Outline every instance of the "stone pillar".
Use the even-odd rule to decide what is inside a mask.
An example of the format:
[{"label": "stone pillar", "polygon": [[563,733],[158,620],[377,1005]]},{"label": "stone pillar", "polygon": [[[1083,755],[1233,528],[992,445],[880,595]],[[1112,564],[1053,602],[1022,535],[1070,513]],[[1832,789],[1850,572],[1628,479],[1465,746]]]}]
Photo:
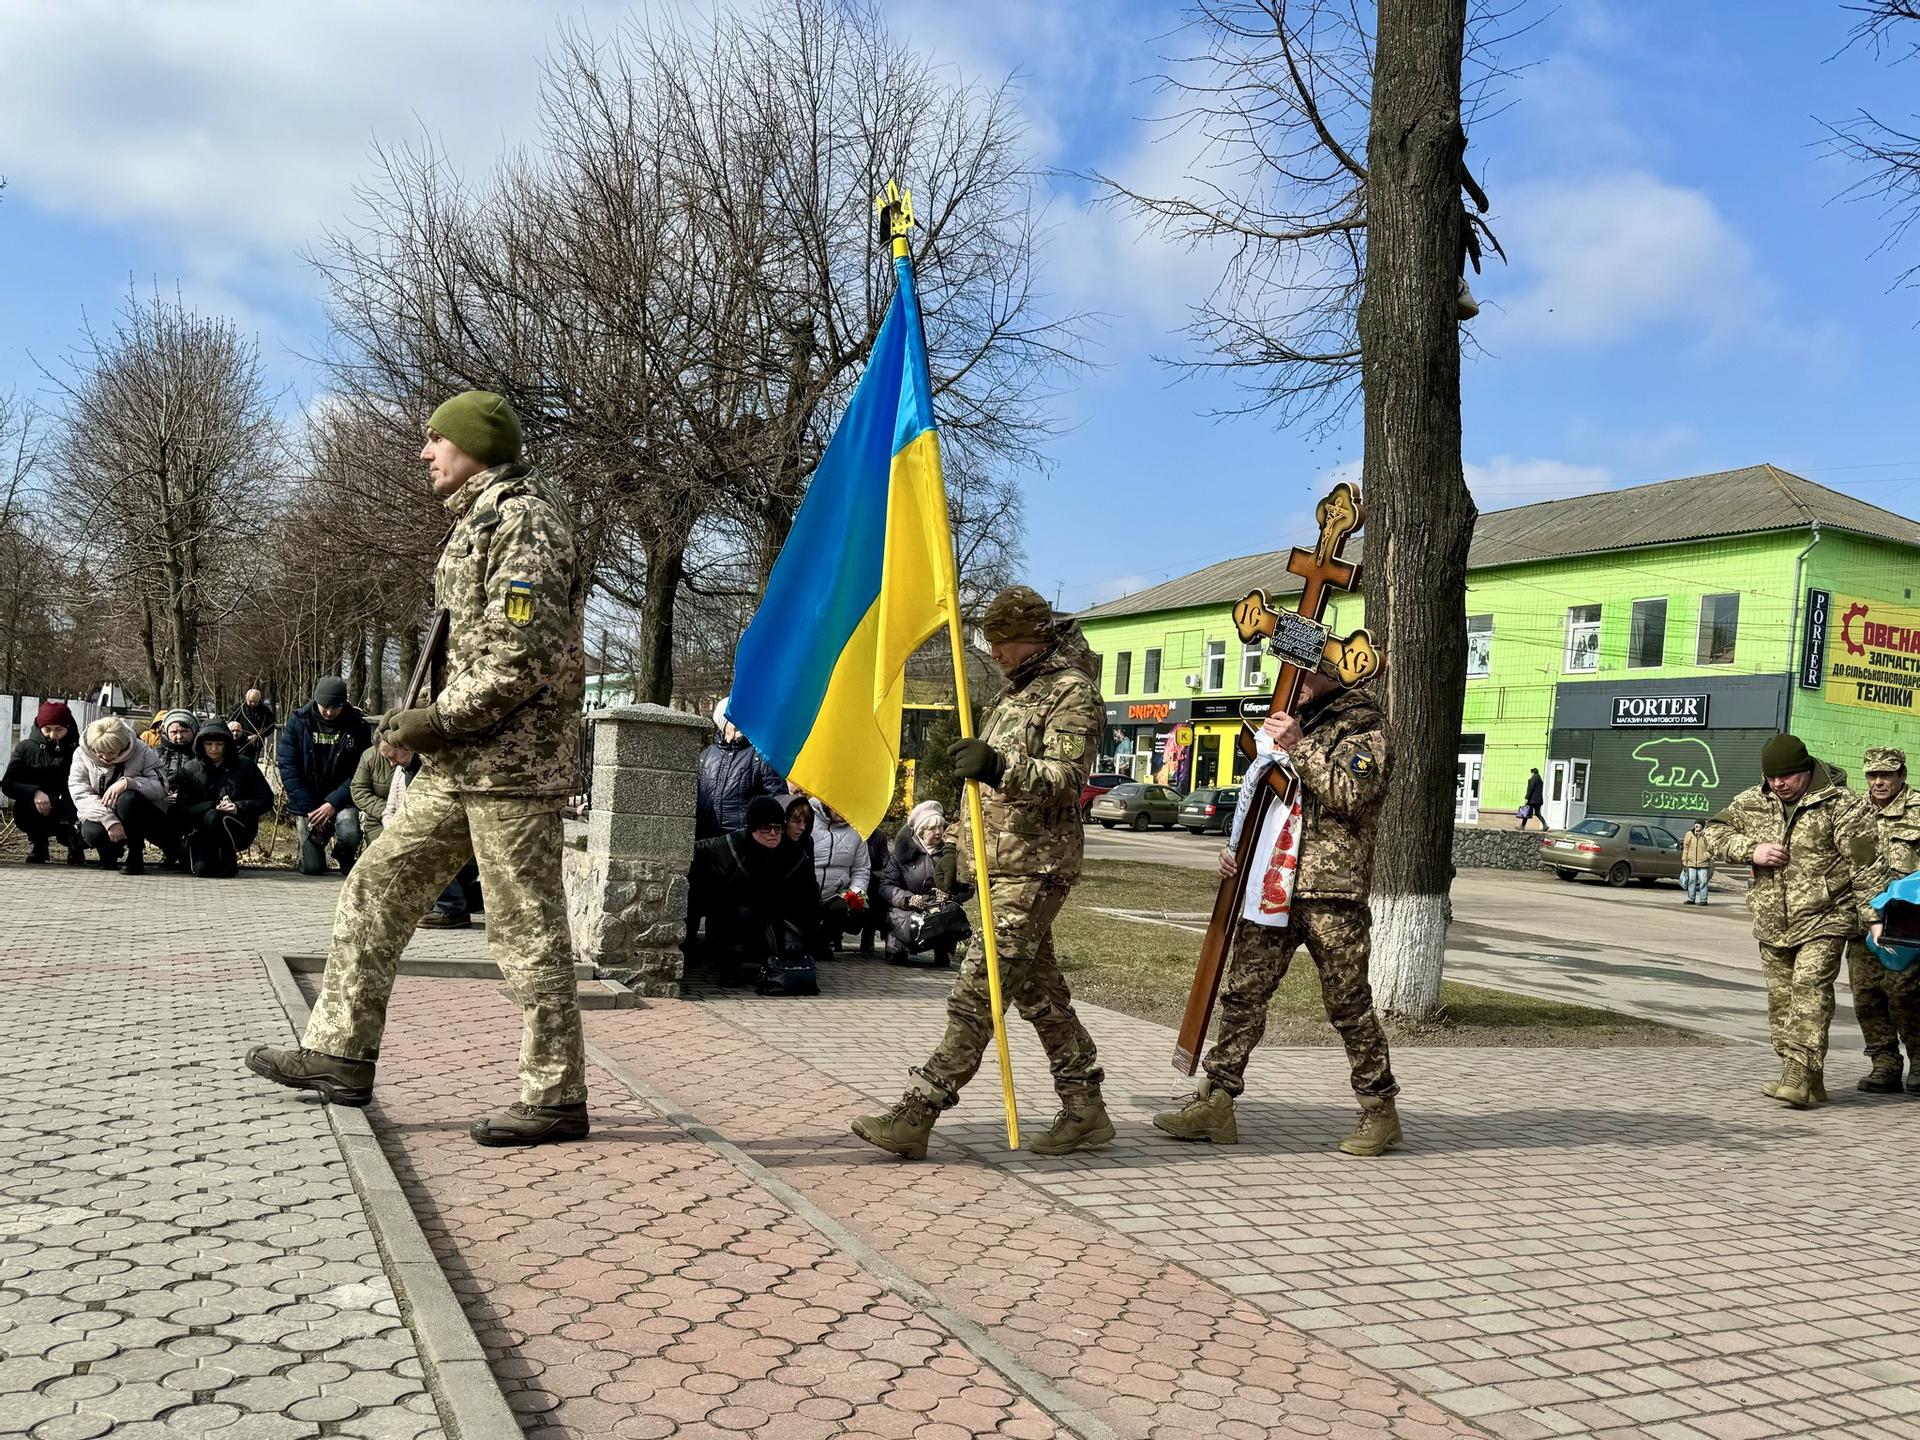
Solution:
[{"label": "stone pillar", "polygon": [[619,980],[645,996],[678,996],[683,969],[682,942],[687,909],[687,873],[694,841],[698,756],[713,734],[711,721],[649,704],[605,710],[593,715],[591,807],[585,825],[569,824],[565,872],[576,957],[594,966],[596,975]]}]

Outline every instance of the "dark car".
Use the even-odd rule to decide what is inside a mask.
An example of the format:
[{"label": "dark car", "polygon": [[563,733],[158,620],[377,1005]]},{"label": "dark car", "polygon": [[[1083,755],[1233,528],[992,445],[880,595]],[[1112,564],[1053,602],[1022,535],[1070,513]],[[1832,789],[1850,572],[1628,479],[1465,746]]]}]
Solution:
[{"label": "dark car", "polygon": [[1541,837],[1541,863],[1569,882],[1584,874],[1604,879],[1610,886],[1625,886],[1631,879],[1647,886],[1660,879],[1679,879],[1681,842],[1664,827],[1641,821],[1589,818],[1566,830],[1549,832]]},{"label": "dark car", "polygon": [[1115,787],[1093,803],[1091,816],[1109,830],[1124,823],[1134,830],[1144,830],[1157,823],[1170,830],[1180,823],[1181,795],[1167,787],[1155,784],[1128,782]]},{"label": "dark car", "polygon": [[1231,827],[1239,793],[1238,787],[1195,790],[1181,806],[1180,823],[1195,835],[1211,832],[1226,834]]},{"label": "dark car", "polygon": [[1090,775],[1084,784],[1080,797],[1079,806],[1083,822],[1091,819],[1091,808],[1094,801],[1114,788],[1131,782],[1131,777],[1116,773],[1098,773]]}]

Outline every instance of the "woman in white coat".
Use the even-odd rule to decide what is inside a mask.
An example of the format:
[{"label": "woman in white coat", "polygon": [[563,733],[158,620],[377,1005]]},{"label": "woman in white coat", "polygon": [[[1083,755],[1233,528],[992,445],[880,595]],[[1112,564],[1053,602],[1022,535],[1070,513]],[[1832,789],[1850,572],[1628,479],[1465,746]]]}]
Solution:
[{"label": "woman in white coat", "polygon": [[123,861],[126,875],[144,874],[144,843],[151,837],[158,844],[167,833],[168,789],[159,756],[136,737],[123,718],[105,715],[87,726],[69,768],[69,791],[75,806],[83,845],[97,853],[101,867],[113,868]]}]

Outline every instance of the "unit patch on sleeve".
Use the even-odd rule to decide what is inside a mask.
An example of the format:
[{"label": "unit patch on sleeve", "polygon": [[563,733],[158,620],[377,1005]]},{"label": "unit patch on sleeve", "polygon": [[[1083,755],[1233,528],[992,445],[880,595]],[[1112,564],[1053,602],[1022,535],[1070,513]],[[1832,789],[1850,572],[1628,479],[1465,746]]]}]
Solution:
[{"label": "unit patch on sleeve", "polygon": [[504,607],[506,619],[514,625],[524,627],[533,619],[533,588],[531,582],[516,579],[509,582]]},{"label": "unit patch on sleeve", "polygon": [[1070,760],[1078,760],[1084,755],[1087,745],[1086,737],[1076,733],[1060,733],[1048,737],[1048,747],[1057,756]]},{"label": "unit patch on sleeve", "polygon": [[1365,751],[1360,751],[1353,754],[1348,765],[1353,774],[1364,777],[1373,773],[1376,767],[1373,757]]}]

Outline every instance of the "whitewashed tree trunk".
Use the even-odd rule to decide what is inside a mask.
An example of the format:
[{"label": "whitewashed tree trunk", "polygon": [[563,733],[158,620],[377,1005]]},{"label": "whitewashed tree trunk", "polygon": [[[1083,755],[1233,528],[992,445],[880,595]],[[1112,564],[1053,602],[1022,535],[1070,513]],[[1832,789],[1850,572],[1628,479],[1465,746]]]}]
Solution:
[{"label": "whitewashed tree trunk", "polygon": [[1371,900],[1374,919],[1371,977],[1376,1007],[1381,1012],[1421,1018],[1431,1016],[1437,1008],[1443,969],[1449,902],[1444,894],[1375,894]]}]

